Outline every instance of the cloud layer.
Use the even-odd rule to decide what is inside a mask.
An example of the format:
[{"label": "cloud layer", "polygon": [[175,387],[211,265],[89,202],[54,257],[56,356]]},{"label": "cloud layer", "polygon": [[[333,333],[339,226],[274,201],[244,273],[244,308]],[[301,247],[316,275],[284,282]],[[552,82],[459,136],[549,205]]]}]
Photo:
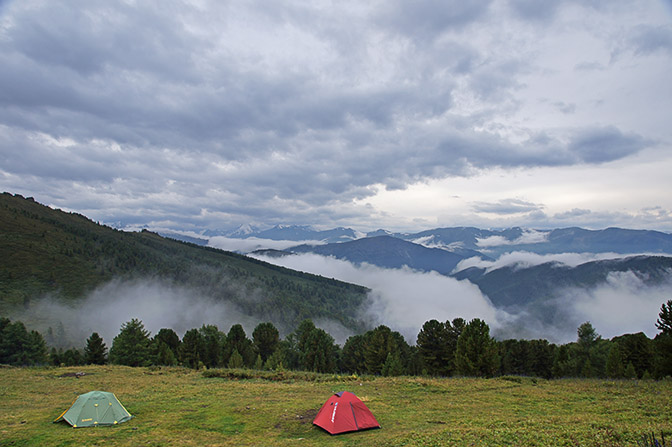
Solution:
[{"label": "cloud layer", "polygon": [[[541,197],[514,173],[538,169],[559,176],[582,166],[602,179],[614,173],[591,169],[621,163],[629,165],[652,162],[657,173],[670,164],[668,115],[672,97],[667,80],[672,49],[672,29],[665,5],[658,0],[597,2],[508,0],[391,2],[297,2],[131,1],[74,0],[65,5],[42,0],[16,0],[3,3],[0,17],[0,187],[107,222],[125,225],[162,225],[174,228],[225,227],[247,222],[280,222],[369,227],[374,220],[399,229],[452,212],[456,218],[500,222],[507,217],[533,223],[566,218],[577,208],[600,214],[600,203],[615,203],[605,192],[577,207],[560,199],[558,192]],[[471,188],[451,192],[465,196],[458,207],[423,208],[399,192],[418,185],[432,185],[439,194],[452,193],[439,185],[447,179],[472,179],[500,170],[513,182],[496,194],[466,194]],[[634,202],[610,215],[611,220],[626,223],[639,216],[639,224],[672,229],[671,202],[648,183],[657,175],[640,178]],[[402,213],[382,199],[386,193],[409,208]],[[596,222],[574,212],[572,222]],[[654,215],[641,211],[656,208]]]}]

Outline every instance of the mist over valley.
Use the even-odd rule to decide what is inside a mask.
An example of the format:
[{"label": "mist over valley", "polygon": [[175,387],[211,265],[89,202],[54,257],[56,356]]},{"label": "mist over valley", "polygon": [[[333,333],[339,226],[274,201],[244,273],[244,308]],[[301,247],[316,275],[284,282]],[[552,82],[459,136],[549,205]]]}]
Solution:
[{"label": "mist over valley", "polygon": [[[2,194],[3,251],[10,254],[3,266],[2,313],[25,321],[42,331],[61,332],[60,345],[77,344],[95,330],[109,342],[121,325],[132,318],[140,318],[152,333],[169,327],[180,333],[210,323],[224,330],[240,322],[248,333],[260,322],[271,321],[284,335],[292,331],[302,319],[310,318],[342,344],[350,336],[383,324],[402,334],[411,345],[425,321],[481,318],[489,324],[496,338],[546,339],[557,344],[575,340],[577,326],[589,320],[604,338],[641,331],[653,338],[658,309],[672,291],[672,257],[666,255],[672,236],[659,232],[610,229],[596,232],[581,229],[538,231],[517,228],[497,231],[468,228],[447,228],[402,235],[379,230],[368,234],[344,228],[316,231],[307,226],[284,226],[244,234],[168,231],[164,237],[149,231],[127,232],[101,226],[80,215],[50,209],[31,199]],[[579,235],[583,252],[561,252],[555,235],[561,234],[570,248],[580,243],[566,237],[568,233]]]}]

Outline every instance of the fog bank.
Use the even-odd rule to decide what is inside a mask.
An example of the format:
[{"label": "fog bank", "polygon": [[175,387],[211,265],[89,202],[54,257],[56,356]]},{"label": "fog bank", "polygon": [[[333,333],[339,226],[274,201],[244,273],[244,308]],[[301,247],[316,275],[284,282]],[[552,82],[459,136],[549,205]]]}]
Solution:
[{"label": "fog bank", "polygon": [[187,330],[200,327],[204,324],[213,324],[226,333],[233,324],[242,323],[248,336],[260,321],[242,313],[232,303],[217,301],[194,290],[169,284],[159,280],[142,280],[126,281],[114,280],[98,288],[84,299],[70,305],[51,298],[45,298],[33,301],[30,308],[12,317],[21,320],[34,321],[39,331],[46,336],[49,326],[56,332],[60,330],[55,322],[61,321],[68,342],[58,340],[58,345],[68,346],[72,345],[82,347],[92,332],[98,332],[109,348],[112,344],[113,339],[119,332],[122,324],[134,318],[140,319],[153,336],[160,328],[172,328],[181,338]]},{"label": "fog bank", "polygon": [[458,317],[467,319],[480,318],[488,322],[491,328],[498,328],[500,314],[480,291],[478,287],[467,281],[461,281],[433,272],[427,273],[414,271],[408,268],[396,269],[386,269],[368,264],[355,265],[347,261],[313,254],[302,254],[275,258],[260,256],[254,256],[262,260],[296,270],[315,274],[365,286],[371,289],[368,299],[361,311],[360,317],[373,326],[384,324],[404,335],[409,343],[415,343],[419,331],[424,323],[432,318],[443,322]]}]

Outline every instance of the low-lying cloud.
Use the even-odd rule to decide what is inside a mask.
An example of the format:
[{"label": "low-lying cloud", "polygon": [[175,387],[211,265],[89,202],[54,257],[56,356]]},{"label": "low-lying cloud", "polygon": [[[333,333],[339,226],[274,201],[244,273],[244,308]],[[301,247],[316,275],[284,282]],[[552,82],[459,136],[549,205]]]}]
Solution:
[{"label": "low-lying cloud", "polygon": [[459,281],[434,272],[426,273],[415,271],[408,268],[396,269],[385,269],[365,263],[357,266],[347,261],[313,254],[303,254],[279,258],[257,257],[260,259],[289,268],[366,286],[371,289],[368,301],[362,309],[361,317],[373,326],[383,324],[401,333],[410,343],[414,343],[423,324],[430,319],[444,321],[459,317],[467,319],[480,318],[486,321],[493,328],[497,328],[499,324],[498,312],[476,286],[467,281]]},{"label": "low-lying cloud", "polygon": [[[647,284],[633,272],[611,272],[606,281],[591,288],[566,288],[556,290],[550,299],[513,313],[496,308],[477,286],[466,280],[460,281],[433,272],[427,273],[406,269],[386,269],[367,264],[355,265],[347,261],[310,254],[302,254],[273,259],[264,257],[260,259],[290,268],[367,286],[372,290],[360,316],[372,325],[384,324],[402,333],[409,343],[414,343],[423,324],[430,319],[444,321],[459,317],[467,319],[480,318],[488,323],[494,336],[499,339],[515,338],[546,339],[554,343],[565,343],[577,340],[576,330],[582,322],[590,321],[604,339],[628,333],[642,332],[653,338],[656,334],[655,322],[661,305],[672,295],[672,273],[668,282],[656,285]],[[495,261],[470,260],[474,264],[478,261],[482,267],[492,269],[513,265],[522,269],[549,262],[556,262],[571,266],[602,259],[611,259],[623,256],[608,253],[594,254],[569,253],[548,255],[515,252],[503,255]]]},{"label": "low-lying cloud", "polygon": [[92,332],[98,332],[110,348],[114,338],[119,332],[122,324],[134,318],[140,319],[152,336],[162,328],[172,328],[181,338],[187,330],[200,327],[204,324],[213,324],[226,333],[233,324],[241,323],[249,336],[259,321],[241,312],[234,304],[214,299],[191,289],[173,285],[157,280],[146,280],[126,281],[114,280],[96,289],[85,299],[69,305],[56,299],[46,298],[34,301],[29,309],[15,316],[16,319],[35,322],[36,328],[43,334],[47,334],[49,326],[58,335],[58,321],[62,323],[65,332],[66,340],[56,340],[56,345],[65,347],[72,345],[82,347]]},{"label": "low-lying cloud", "polygon": [[558,298],[568,303],[574,311],[576,322],[589,320],[603,338],[609,338],[628,333],[644,332],[648,337],[653,337],[659,332],[655,326],[661,306],[672,296],[672,271],[668,282],[656,285],[648,285],[641,278],[631,271],[625,272],[611,272],[604,283],[590,289],[569,289],[559,292]]},{"label": "low-lying cloud", "polygon": [[509,240],[503,236],[495,235],[480,239],[477,239],[477,246],[481,248],[487,248],[503,246],[518,245],[526,244],[543,243],[548,241],[548,232],[532,230],[524,230],[518,238],[514,240]]},{"label": "low-lying cloud", "polygon": [[547,263],[556,263],[565,265],[571,267],[575,267],[587,262],[625,257],[624,255],[613,253],[571,253],[549,254],[540,254],[522,251],[517,251],[503,254],[495,260],[485,260],[478,257],[474,257],[463,260],[456,267],[454,271],[458,272],[471,267],[482,268],[487,272],[504,267],[511,266],[517,269],[528,268]]}]

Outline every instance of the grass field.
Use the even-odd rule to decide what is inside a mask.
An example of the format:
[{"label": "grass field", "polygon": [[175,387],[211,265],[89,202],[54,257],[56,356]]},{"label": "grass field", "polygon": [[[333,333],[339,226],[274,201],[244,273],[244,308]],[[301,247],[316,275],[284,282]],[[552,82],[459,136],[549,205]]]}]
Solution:
[{"label": "grass field", "polygon": [[[202,372],[179,368],[150,369],[111,366],[73,368],[0,368],[0,446],[68,446],[72,445],[113,446],[129,445],[138,446],[274,445],[283,446],[441,446],[445,445],[586,446],[636,446],[644,434],[655,432],[659,439],[661,431],[672,439],[672,381],[539,380],[515,377],[488,379],[435,379],[415,377],[389,378],[363,378],[319,376],[317,380],[304,380],[290,372],[283,381],[205,377]],[[331,394],[343,390],[352,391],[365,401],[381,425],[382,429],[332,436],[311,424],[316,412]],[[66,423],[51,424],[80,394],[92,390],[112,391],[135,418],[119,426],[75,429]],[[73,373],[82,371],[86,374],[76,379]]]}]

